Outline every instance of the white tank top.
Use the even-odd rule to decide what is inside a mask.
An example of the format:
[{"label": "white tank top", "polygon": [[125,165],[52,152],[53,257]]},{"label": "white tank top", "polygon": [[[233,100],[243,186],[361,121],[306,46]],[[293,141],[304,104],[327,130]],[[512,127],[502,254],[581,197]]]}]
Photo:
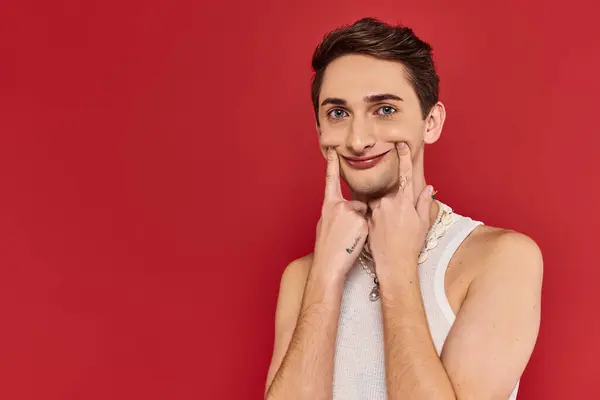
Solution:
[{"label": "white tank top", "polygon": [[[373,279],[357,262],[347,275],[343,293],[336,342],[333,381],[333,400],[386,400],[385,368],[381,300],[373,302],[368,297],[374,285]],[[461,243],[481,222],[453,213],[451,208],[438,201],[440,211],[445,210],[450,213],[452,219],[444,235],[440,238],[437,246],[428,251],[428,257],[418,268],[422,296],[428,324],[433,342],[439,356],[455,317],[445,292],[445,275],[449,262]],[[518,382],[509,400],[515,400],[519,386]]]}]

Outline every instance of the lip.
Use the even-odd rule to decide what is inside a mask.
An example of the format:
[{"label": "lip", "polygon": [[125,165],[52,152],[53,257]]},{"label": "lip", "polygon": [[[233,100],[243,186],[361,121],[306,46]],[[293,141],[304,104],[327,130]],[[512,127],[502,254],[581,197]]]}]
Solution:
[{"label": "lip", "polygon": [[376,156],[364,157],[348,157],[342,156],[346,162],[348,164],[352,167],[356,169],[366,169],[371,168],[379,163],[383,158],[390,150],[386,152]]}]

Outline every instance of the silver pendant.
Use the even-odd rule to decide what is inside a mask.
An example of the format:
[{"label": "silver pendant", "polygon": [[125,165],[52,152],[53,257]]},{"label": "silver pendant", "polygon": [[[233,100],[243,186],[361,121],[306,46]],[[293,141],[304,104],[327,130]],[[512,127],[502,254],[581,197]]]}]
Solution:
[{"label": "silver pendant", "polygon": [[373,302],[377,301],[380,297],[379,283],[377,278],[375,278],[374,281],[375,285],[372,289],[369,295],[369,299]]}]

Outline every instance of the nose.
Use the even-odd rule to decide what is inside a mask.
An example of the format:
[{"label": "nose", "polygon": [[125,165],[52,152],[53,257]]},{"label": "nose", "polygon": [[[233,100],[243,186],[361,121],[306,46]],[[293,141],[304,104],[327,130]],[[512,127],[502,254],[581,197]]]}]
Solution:
[{"label": "nose", "polygon": [[359,154],[363,153],[368,149],[374,146],[376,141],[373,126],[363,119],[361,118],[355,118],[349,126],[349,131],[346,140],[346,146],[352,153]]}]

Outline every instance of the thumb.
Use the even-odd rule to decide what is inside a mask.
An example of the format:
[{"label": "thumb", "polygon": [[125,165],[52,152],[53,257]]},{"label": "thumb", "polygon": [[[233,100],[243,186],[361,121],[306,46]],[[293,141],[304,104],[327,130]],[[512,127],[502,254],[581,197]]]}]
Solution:
[{"label": "thumb", "polygon": [[429,222],[430,216],[431,205],[433,201],[433,188],[430,184],[424,189],[419,196],[417,201],[416,208],[418,214],[423,221]]}]

